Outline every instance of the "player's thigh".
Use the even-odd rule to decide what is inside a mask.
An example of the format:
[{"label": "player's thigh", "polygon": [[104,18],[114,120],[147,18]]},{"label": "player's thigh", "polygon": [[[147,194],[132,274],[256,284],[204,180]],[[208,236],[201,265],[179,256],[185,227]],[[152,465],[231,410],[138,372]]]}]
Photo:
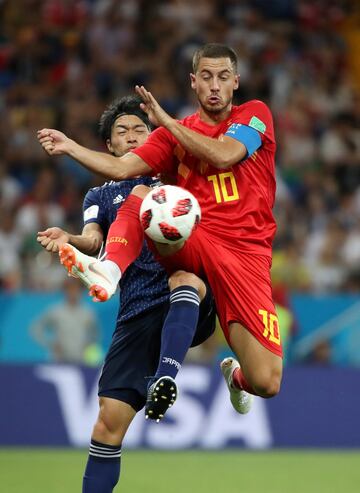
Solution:
[{"label": "player's thigh", "polygon": [[229,323],[229,332],[230,344],[240,363],[245,377],[250,385],[257,390],[259,394],[265,397],[271,397],[279,392],[281,382],[283,362],[281,357],[268,349],[248,330],[240,324],[236,322]]},{"label": "player's thigh", "polygon": [[92,437],[97,441],[111,445],[118,445],[122,442],[128,428],[136,414],[136,411],[127,403],[114,399],[106,397],[99,397],[99,412],[97,420],[95,424]]},{"label": "player's thigh", "polygon": [[270,261],[267,257],[248,254],[229,249],[220,244],[213,244],[212,255],[208,252],[204,259],[204,263],[209,283],[213,291],[218,314],[223,331],[230,345],[229,326],[230,322],[237,322],[247,329],[257,340],[265,348],[281,357],[282,351],[277,317],[272,295],[270,275]]}]

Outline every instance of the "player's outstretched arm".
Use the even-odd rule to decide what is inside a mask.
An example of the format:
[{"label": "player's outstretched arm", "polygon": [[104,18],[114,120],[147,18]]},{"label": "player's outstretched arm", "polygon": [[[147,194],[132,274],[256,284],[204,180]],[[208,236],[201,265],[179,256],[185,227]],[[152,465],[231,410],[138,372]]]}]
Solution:
[{"label": "player's outstretched arm", "polygon": [[247,156],[247,149],[243,143],[230,137],[225,136],[222,140],[211,138],[198,133],[186,127],[179,123],[164,111],[150,92],[145,89],[144,86],[136,86],[136,91],[142,98],[144,102],[141,107],[148,115],[152,123],[157,126],[162,126],[168,129],[184,148],[194,156],[203,161],[210,163],[215,167],[219,169],[226,169],[239,162]]},{"label": "player's outstretched arm", "polygon": [[69,138],[63,133],[55,129],[43,129],[38,131],[37,135],[39,142],[43,148],[50,156],[67,154],[92,172],[99,174],[104,177],[118,181],[136,176],[149,174],[152,170],[140,157],[133,153],[128,153],[122,157],[117,157],[105,153],[94,151],[80,145],[73,140]]},{"label": "player's outstretched arm", "polygon": [[66,243],[71,244],[84,253],[88,255],[95,255],[100,249],[103,239],[103,232],[100,226],[96,223],[90,223],[85,225],[81,235],[73,235],[57,227],[51,227],[43,231],[38,232],[37,240],[47,251],[55,253]]}]

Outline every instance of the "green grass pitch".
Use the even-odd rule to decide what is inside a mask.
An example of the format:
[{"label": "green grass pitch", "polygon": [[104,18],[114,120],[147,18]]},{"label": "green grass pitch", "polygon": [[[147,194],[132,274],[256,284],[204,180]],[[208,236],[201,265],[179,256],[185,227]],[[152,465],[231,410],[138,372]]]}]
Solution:
[{"label": "green grass pitch", "polygon": [[[239,451],[206,452],[202,451],[170,452],[140,451],[124,451],[122,461],[122,474],[121,479],[115,491],[121,493],[288,493],[360,493],[360,451],[331,451],[289,450],[258,452]],[[82,474],[87,455],[87,450],[41,449],[4,449],[0,450],[0,492],[5,493],[80,493]]]}]

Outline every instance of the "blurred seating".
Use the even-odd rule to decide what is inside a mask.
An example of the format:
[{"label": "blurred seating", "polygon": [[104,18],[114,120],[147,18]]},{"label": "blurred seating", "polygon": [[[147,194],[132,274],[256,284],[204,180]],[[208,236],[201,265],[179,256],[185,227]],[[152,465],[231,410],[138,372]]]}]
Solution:
[{"label": "blurred seating", "polygon": [[52,291],[60,287],[61,275],[54,261],[37,247],[35,240],[36,231],[47,226],[62,225],[75,232],[82,228],[81,203],[85,191],[100,181],[66,157],[48,158],[36,142],[36,130],[43,127],[55,126],[85,145],[97,149],[104,149],[97,135],[98,119],[104,107],[112,98],[132,91],[135,83],[145,84],[173,116],[182,117],[193,110],[195,102],[189,86],[192,53],[197,46],[208,41],[230,43],[239,53],[240,88],[236,97],[238,102],[255,98],[265,100],[273,109],[278,145],[277,162],[278,190],[275,212],[279,224],[274,246],[274,282],[286,290],[322,293],[359,292],[360,229],[360,104],[357,45],[359,20],[355,1],[316,0],[278,1],[273,4],[264,0],[197,0],[144,1],[90,0],[6,0],[0,3],[0,142],[2,153],[0,168],[0,206],[3,217],[0,226],[0,281],[2,289],[12,292],[24,288]]}]

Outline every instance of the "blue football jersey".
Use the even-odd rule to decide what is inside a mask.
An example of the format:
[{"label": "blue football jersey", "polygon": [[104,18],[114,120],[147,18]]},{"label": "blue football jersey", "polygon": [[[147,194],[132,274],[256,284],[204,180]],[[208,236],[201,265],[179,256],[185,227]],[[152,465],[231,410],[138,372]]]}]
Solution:
[{"label": "blue football jersey", "polygon": [[[168,300],[169,294],[166,271],[154,258],[145,241],[140,255],[127,269],[120,281],[120,306],[117,319],[117,324],[130,319]],[[95,221],[101,228],[106,238],[110,225],[115,219],[119,208],[136,185],[142,184],[153,187],[159,179],[148,177],[139,177],[139,178],[117,182],[112,181],[101,186],[90,189],[85,197],[83,205],[84,225]]]}]

